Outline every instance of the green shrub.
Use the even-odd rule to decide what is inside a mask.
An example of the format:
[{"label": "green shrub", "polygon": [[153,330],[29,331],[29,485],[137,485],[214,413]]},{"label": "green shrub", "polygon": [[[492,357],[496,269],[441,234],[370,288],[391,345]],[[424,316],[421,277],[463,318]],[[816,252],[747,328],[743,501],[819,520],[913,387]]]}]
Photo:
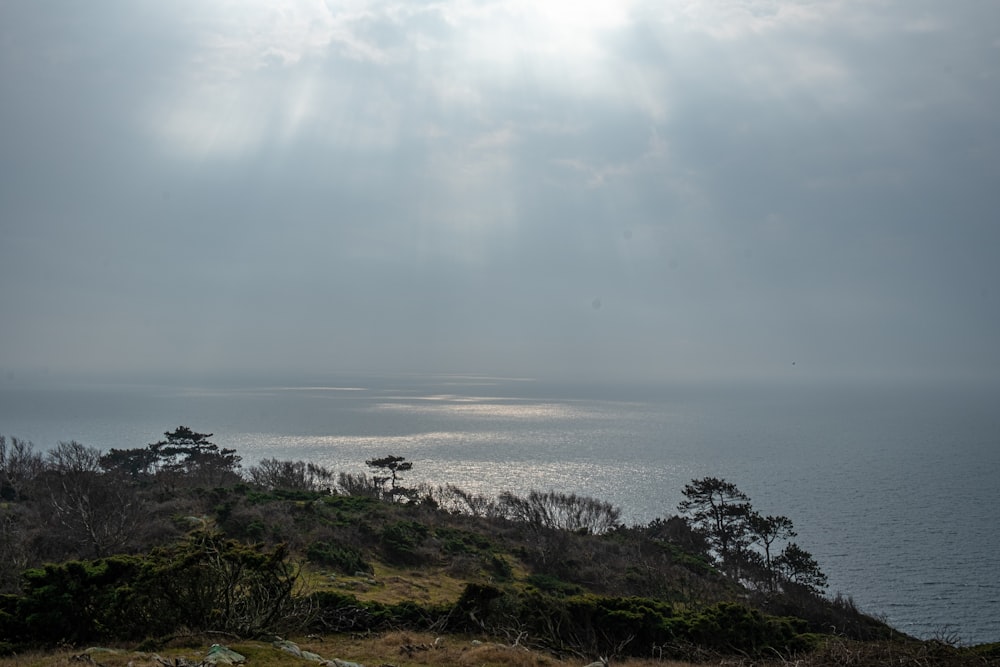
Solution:
[{"label": "green shrub", "polygon": [[24,592],[17,605],[17,615],[23,624],[24,638],[49,644],[60,642],[76,643],[115,638],[122,628],[128,628],[134,621],[134,596],[131,586],[140,574],[144,563],[139,557],[118,556],[94,561],[71,561],[60,564],[48,564],[41,568],[28,570],[23,574]]},{"label": "green shrub", "polygon": [[317,632],[377,632],[392,629],[402,629],[425,630],[439,625],[451,610],[450,606],[424,606],[412,601],[406,601],[393,605],[388,605],[373,601],[361,601],[351,595],[330,591],[320,591],[309,596],[309,604],[315,611],[310,627]]},{"label": "green shrub", "polygon": [[423,559],[417,550],[429,534],[427,527],[415,521],[401,521],[385,526],[382,531],[380,538],[386,556],[389,561],[400,564],[419,564]]},{"label": "green shrub", "polygon": [[758,655],[769,649],[790,653],[808,650],[813,643],[804,633],[807,625],[799,619],[772,617],[740,604],[730,603],[721,603],[700,611],[691,618],[689,639],[696,644],[725,652],[739,652]]},{"label": "green shrub", "polygon": [[442,543],[442,551],[451,554],[480,554],[490,551],[495,546],[488,538],[478,533],[446,527],[435,528],[434,534]]},{"label": "green shrub", "polygon": [[496,579],[500,581],[508,581],[513,578],[513,569],[509,562],[501,554],[491,553],[483,557],[488,571]]},{"label": "green shrub", "polygon": [[363,554],[359,551],[350,547],[339,546],[330,542],[318,541],[310,544],[307,548],[307,558],[311,562],[333,568],[342,573],[350,575],[359,572],[373,573],[373,566],[364,560]]},{"label": "green shrub", "polygon": [[287,562],[284,547],[265,552],[209,533],[196,533],[188,541],[141,556],[117,556],[89,561],[73,561],[25,571],[23,593],[16,600],[15,612],[11,614],[12,595],[3,599],[0,621],[5,640],[11,628],[18,629],[17,642],[51,644],[66,642],[74,644],[113,640],[126,640],[170,634],[183,627],[196,631],[221,631],[244,637],[284,628],[296,618],[291,597],[297,574]]},{"label": "green shrub", "polygon": [[343,495],[327,495],[322,497],[322,502],[327,506],[342,512],[358,515],[369,512],[373,509],[382,505],[380,501],[372,497]]},{"label": "green shrub", "polygon": [[[695,612],[675,610],[670,604],[659,600],[637,597],[609,597],[590,594],[566,595],[532,588],[522,594],[489,586],[469,585],[454,608],[452,628],[456,630],[484,630],[498,634],[511,631],[512,619],[516,619],[518,631],[527,631],[534,640],[553,650],[606,655],[621,654],[636,656],[659,655],[665,657],[685,658],[690,654],[692,646],[727,654],[761,655],[775,649],[784,655],[809,649],[814,644],[810,636],[802,634],[806,624],[797,619],[770,617],[742,605],[723,603]],[[533,577],[536,582],[558,589],[558,580]]]},{"label": "green shrub", "polygon": [[718,572],[706,556],[692,553],[686,551],[674,544],[666,542],[659,541],[655,543],[664,553],[668,555],[673,562],[697,574],[708,576],[719,576]]},{"label": "green shrub", "polygon": [[556,577],[545,574],[533,574],[526,577],[526,582],[540,591],[562,595],[566,596],[571,595],[575,595],[583,593],[583,588],[576,584],[566,582]]},{"label": "green shrub", "polygon": [[0,596],[0,655],[4,655],[5,647],[14,647],[16,642],[24,641],[26,633],[22,620],[18,614],[18,606],[20,599],[18,595],[5,594]]}]

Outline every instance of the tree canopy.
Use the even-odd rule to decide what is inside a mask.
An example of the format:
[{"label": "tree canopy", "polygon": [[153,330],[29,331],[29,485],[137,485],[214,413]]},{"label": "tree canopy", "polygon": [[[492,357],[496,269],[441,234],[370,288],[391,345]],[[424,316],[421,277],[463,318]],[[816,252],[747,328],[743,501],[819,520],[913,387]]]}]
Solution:
[{"label": "tree canopy", "polygon": [[682,491],[685,499],[678,504],[678,509],[695,531],[704,537],[720,566],[730,575],[773,592],[778,585],[793,585],[820,594],[826,586],[826,578],[813,557],[795,543],[788,542],[780,554],[774,556],[774,547],[778,542],[797,536],[792,521],[787,516],[762,515],[753,509],[749,497],[734,484],[715,476],[692,480]]}]

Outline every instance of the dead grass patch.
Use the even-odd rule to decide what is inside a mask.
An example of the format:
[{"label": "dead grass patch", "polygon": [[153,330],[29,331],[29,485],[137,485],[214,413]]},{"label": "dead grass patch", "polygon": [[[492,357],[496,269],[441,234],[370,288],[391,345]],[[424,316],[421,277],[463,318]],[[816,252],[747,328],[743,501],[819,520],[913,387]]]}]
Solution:
[{"label": "dead grass patch", "polygon": [[[545,652],[457,635],[438,636],[427,633],[397,631],[369,637],[335,635],[292,639],[300,648],[317,654],[326,659],[338,658],[371,667],[387,666],[398,667],[580,667],[591,661],[583,658],[560,660]],[[197,647],[174,647],[155,652],[143,653],[124,648],[113,652],[76,649],[32,652],[0,659],[0,667],[84,667],[96,665],[109,667],[163,667],[155,658],[160,657],[172,662],[176,657],[196,662],[205,656],[213,640],[207,640]],[[305,667],[315,664],[280,650],[267,642],[236,641],[225,644],[248,658],[247,667]],[[611,663],[616,667],[694,667],[693,663],[670,661],[630,659]],[[83,657],[86,653],[95,662],[89,662]]]},{"label": "dead grass patch", "polygon": [[[399,631],[365,637],[338,635],[292,639],[303,649],[329,659],[338,658],[371,667],[387,666],[400,667],[581,667],[598,657],[559,659],[545,652],[457,635],[436,636],[428,633]],[[966,665],[1000,665],[1000,660],[973,656],[948,646],[931,643],[875,642],[866,643],[834,640],[812,653],[785,659],[777,657],[771,660],[712,659],[702,663],[647,659],[612,660],[612,667],[695,667],[708,664],[741,667],[873,667],[890,664],[910,667],[962,667]],[[105,667],[162,667],[156,656],[171,660],[180,656],[194,663],[204,657],[214,640],[207,639],[196,647],[177,647],[143,654],[123,647],[113,651],[74,649],[32,652],[0,658],[0,667],[84,667],[98,665]],[[247,667],[306,667],[316,664],[277,649],[269,643],[240,641],[225,644],[248,658]],[[78,656],[89,655],[93,662]]]}]

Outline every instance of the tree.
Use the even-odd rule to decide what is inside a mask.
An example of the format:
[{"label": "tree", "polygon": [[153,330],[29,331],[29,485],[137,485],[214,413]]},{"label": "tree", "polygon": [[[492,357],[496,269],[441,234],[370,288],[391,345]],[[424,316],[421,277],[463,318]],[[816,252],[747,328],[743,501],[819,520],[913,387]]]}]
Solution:
[{"label": "tree", "polygon": [[16,592],[19,588],[21,573],[28,567],[31,560],[27,537],[28,527],[37,523],[37,519],[23,503],[12,503],[0,502],[0,595]]},{"label": "tree", "polygon": [[747,517],[747,523],[751,538],[753,542],[763,547],[764,551],[764,566],[768,579],[768,587],[773,591],[775,570],[771,554],[772,545],[778,540],[785,540],[797,535],[793,528],[792,522],[788,517],[771,515],[763,516],[753,510]]},{"label": "tree", "polygon": [[335,474],[323,466],[309,462],[299,461],[283,461],[272,458],[262,460],[255,466],[250,467],[247,471],[247,477],[252,484],[270,490],[303,491],[329,491]]},{"label": "tree", "polygon": [[775,560],[775,569],[785,581],[803,588],[817,595],[821,595],[823,591],[827,586],[827,577],[821,570],[817,562],[811,554],[799,547],[795,542],[788,544]]},{"label": "tree", "polygon": [[641,527],[641,531],[649,538],[675,545],[688,553],[708,557],[710,548],[703,533],[693,530],[690,524],[681,517],[677,516],[670,516],[666,518],[656,518],[645,526]]},{"label": "tree", "polygon": [[337,486],[340,492],[345,495],[372,498],[381,498],[383,494],[383,490],[380,484],[376,483],[376,479],[364,473],[349,473],[341,472],[338,476]]},{"label": "tree", "polygon": [[289,559],[287,546],[281,543],[269,551],[258,546],[245,545],[216,533],[198,531],[187,542],[152,552],[150,559],[157,559],[156,567],[147,572],[150,578],[135,587],[144,589],[155,602],[151,610],[158,623],[166,623],[166,627],[152,629],[160,633],[184,626],[194,629],[226,632],[242,637],[253,637],[269,631],[284,630],[301,619],[295,609],[297,602],[294,597],[299,570]]},{"label": "tree", "polygon": [[48,452],[46,456],[46,465],[49,470],[61,474],[88,473],[98,473],[101,469],[100,465],[101,453],[98,449],[84,445],[75,441],[60,442],[56,448]]},{"label": "tree", "polygon": [[181,474],[212,486],[217,486],[227,482],[233,482],[239,479],[237,472],[241,458],[234,449],[222,449],[208,440],[213,434],[198,433],[185,426],[180,426],[173,431],[164,433],[166,439],[149,445],[149,449],[155,454],[160,472]]},{"label": "tree", "polygon": [[36,478],[43,468],[42,456],[34,451],[32,443],[15,437],[11,437],[9,445],[6,437],[0,434],[0,500],[15,500],[22,496],[26,485]]},{"label": "tree", "polygon": [[[386,457],[366,460],[366,465],[377,471],[381,471],[383,474],[373,473],[373,479],[384,495],[386,495],[391,499],[401,496],[412,500],[415,495],[415,491],[398,485],[398,477],[399,473],[411,470],[413,463],[405,460],[405,457],[390,455]],[[390,483],[389,489],[385,490],[386,483]]]},{"label": "tree", "polygon": [[490,497],[466,491],[452,484],[448,484],[442,487],[438,487],[435,498],[440,508],[455,514],[464,514],[478,518],[491,517],[497,516],[500,510],[496,501]]},{"label": "tree", "polygon": [[101,457],[99,463],[104,470],[110,472],[117,472],[136,480],[148,478],[156,472],[159,461],[159,456],[150,446],[143,448],[126,449],[122,450],[113,448]]},{"label": "tree", "polygon": [[609,503],[584,496],[554,492],[540,492],[532,489],[525,498],[508,491],[501,494],[498,500],[499,508],[508,519],[526,524],[534,528],[562,530],[587,534],[605,534],[619,525],[620,510]]},{"label": "tree", "polygon": [[118,475],[100,472],[101,450],[70,441],[61,443],[46,455],[47,469],[43,477],[51,511],[49,520],[64,531],[64,536],[98,558],[124,548],[133,538],[147,519],[143,503],[132,486]]},{"label": "tree", "polygon": [[691,482],[685,486],[682,492],[686,499],[678,504],[679,511],[687,516],[693,527],[704,535],[717,556],[723,564],[733,569],[738,569],[740,557],[744,555],[747,547],[748,517],[752,511],[748,496],[731,483],[715,477],[706,477]]}]

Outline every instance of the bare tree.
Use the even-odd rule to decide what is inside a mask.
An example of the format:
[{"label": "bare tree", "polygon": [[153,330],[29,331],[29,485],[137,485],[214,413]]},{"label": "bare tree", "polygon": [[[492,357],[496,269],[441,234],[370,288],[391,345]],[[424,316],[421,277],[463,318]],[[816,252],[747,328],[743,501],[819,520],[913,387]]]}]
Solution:
[{"label": "bare tree", "polygon": [[457,514],[463,514],[478,518],[497,517],[500,513],[499,506],[494,499],[478,494],[468,492],[452,484],[448,484],[442,487],[438,487],[435,493],[435,499],[442,509]]},{"label": "bare tree", "polygon": [[329,491],[333,485],[334,473],[325,467],[311,462],[297,461],[284,461],[272,458],[262,460],[256,465],[250,467],[247,471],[247,477],[252,484],[270,490],[311,491]]},{"label": "bare tree", "polygon": [[125,548],[146,520],[143,503],[132,485],[119,475],[100,472],[101,451],[73,441],[61,443],[46,455],[47,468],[44,478],[49,504],[52,510],[49,520],[63,529],[66,537],[83,551],[98,558]]},{"label": "bare tree", "polygon": [[30,553],[27,544],[27,527],[31,519],[28,509],[20,503],[2,503],[0,507],[0,594],[17,592],[19,586],[21,573],[31,565]]},{"label": "bare tree", "polygon": [[29,484],[39,475],[43,468],[43,460],[41,454],[35,452],[32,443],[12,436],[8,445],[6,436],[0,435],[0,499],[7,500],[15,500],[23,494],[25,486]]},{"label": "bare tree", "polygon": [[373,498],[382,498],[382,486],[372,477],[363,473],[347,473],[341,472],[338,476],[337,486],[341,493],[350,496],[357,496]]},{"label": "bare tree", "polygon": [[499,498],[499,505],[506,518],[533,526],[584,533],[601,534],[613,529],[619,524],[620,510],[609,503],[588,497],[555,492],[541,492],[532,490],[525,498],[509,492],[502,493]]}]

